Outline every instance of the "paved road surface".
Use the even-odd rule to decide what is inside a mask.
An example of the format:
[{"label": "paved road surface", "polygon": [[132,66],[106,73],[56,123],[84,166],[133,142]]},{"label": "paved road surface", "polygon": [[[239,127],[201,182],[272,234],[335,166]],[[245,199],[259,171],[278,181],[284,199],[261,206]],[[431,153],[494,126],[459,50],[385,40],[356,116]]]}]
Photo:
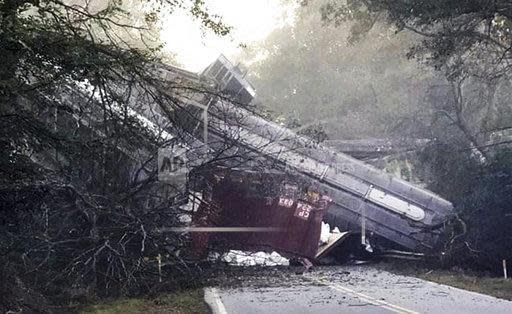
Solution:
[{"label": "paved road surface", "polygon": [[343,267],[324,268],[289,280],[284,279],[281,285],[274,285],[270,287],[252,286],[236,288],[207,288],[205,297],[216,313],[220,314],[233,313],[277,313],[282,314],[291,313],[295,314],[304,313],[463,313],[512,313],[512,302],[451,287],[425,281],[420,279],[396,275],[367,266],[349,266]]}]

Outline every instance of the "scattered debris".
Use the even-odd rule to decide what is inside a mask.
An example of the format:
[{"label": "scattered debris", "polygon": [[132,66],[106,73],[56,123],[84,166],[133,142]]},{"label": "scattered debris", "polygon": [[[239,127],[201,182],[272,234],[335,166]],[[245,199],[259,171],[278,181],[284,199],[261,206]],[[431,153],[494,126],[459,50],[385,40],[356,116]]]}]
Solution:
[{"label": "scattered debris", "polygon": [[188,212],[190,213],[186,213],[180,214],[178,218],[181,223],[190,224],[192,221],[192,213],[196,211],[199,207],[201,203],[202,197],[202,193],[200,192],[191,192],[188,196],[187,200],[184,204],[179,207],[182,211]]},{"label": "scattered debris", "polygon": [[221,256],[217,253],[211,253],[209,257],[210,260],[218,260],[220,257],[220,260],[234,266],[289,266],[289,259],[282,256],[275,251],[271,253],[261,252],[248,252],[236,250],[231,250]]},{"label": "scattered debris", "polygon": [[319,241],[321,246],[321,244],[323,244],[327,243],[329,240],[330,235],[331,237],[331,231],[330,226],[329,224],[322,221],[321,232]]},{"label": "scattered debris", "polygon": [[340,234],[342,233],[339,229],[337,226],[333,230],[328,223],[322,221],[321,231],[319,243],[320,246],[329,242],[336,234]]},{"label": "scattered debris", "polygon": [[340,244],[346,239],[350,232],[340,232],[338,226],[331,230],[329,223],[322,222],[321,233],[319,241],[318,250],[315,259],[318,260],[324,259],[329,252],[334,248]]}]

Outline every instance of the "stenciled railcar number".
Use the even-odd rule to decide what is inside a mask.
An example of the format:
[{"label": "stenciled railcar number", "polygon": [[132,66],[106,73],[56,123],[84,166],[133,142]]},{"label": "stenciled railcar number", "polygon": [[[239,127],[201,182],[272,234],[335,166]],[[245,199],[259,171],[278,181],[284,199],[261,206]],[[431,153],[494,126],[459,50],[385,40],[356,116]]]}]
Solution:
[{"label": "stenciled railcar number", "polygon": [[294,200],[289,198],[280,197],[279,200],[279,206],[280,206],[284,207],[289,208],[293,206]]},{"label": "stenciled railcar number", "polygon": [[312,206],[301,202],[298,202],[295,212],[294,216],[306,220],[308,220],[310,213],[312,209]]}]

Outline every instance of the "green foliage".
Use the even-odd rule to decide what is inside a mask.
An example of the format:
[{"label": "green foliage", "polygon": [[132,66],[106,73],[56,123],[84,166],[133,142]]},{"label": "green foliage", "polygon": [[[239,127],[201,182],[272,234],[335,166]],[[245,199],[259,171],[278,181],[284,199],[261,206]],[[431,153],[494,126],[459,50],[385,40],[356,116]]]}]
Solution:
[{"label": "green foliage", "polygon": [[198,18],[202,23],[203,26],[214,31],[217,35],[226,35],[230,32],[232,28],[222,23],[220,16],[216,15],[211,16],[208,12],[204,7],[204,0],[194,0],[193,5],[190,11],[194,17]]},{"label": "green foliage", "polygon": [[[495,64],[488,70],[489,75],[499,75],[507,71],[508,65],[501,62],[511,58],[512,32],[512,9],[508,0],[489,1],[483,0],[460,1],[456,0],[434,0],[430,1],[418,0],[411,1],[401,0],[396,1],[378,0],[363,1],[359,0],[331,1],[322,8],[323,19],[338,26],[341,22],[354,21],[352,37],[359,38],[365,35],[371,27],[371,21],[385,18],[390,23],[395,26],[397,32],[407,30],[422,35],[423,39],[422,43],[413,47],[409,52],[409,57],[418,57],[425,60],[438,69],[445,69],[449,77],[460,76],[465,69],[465,65],[481,58],[491,59]],[[370,27],[361,27],[365,25]]]},{"label": "green foliage", "polygon": [[458,218],[453,221],[446,236],[445,247],[445,257],[448,263],[463,265],[469,267],[492,270],[499,273],[502,259],[512,260],[512,230],[510,226],[512,219],[512,149],[496,149],[487,163],[482,163],[463,148],[454,149],[454,146],[440,145],[432,147],[424,152],[419,167],[424,169],[423,178],[428,183],[430,188],[446,197],[455,204]]}]

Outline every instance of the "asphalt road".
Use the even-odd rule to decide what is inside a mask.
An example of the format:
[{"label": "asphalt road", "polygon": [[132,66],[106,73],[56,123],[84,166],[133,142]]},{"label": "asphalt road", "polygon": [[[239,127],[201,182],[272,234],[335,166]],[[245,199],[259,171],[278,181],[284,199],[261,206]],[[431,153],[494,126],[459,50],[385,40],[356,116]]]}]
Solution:
[{"label": "asphalt road", "polygon": [[219,287],[206,289],[205,298],[215,314],[235,313],[277,313],[281,314],[292,313],[450,313],[512,313],[512,302],[415,278],[396,275],[367,266],[342,266],[325,269],[316,270],[301,276],[297,276],[288,280],[284,278],[278,283],[268,287],[263,285],[223,288]]}]

